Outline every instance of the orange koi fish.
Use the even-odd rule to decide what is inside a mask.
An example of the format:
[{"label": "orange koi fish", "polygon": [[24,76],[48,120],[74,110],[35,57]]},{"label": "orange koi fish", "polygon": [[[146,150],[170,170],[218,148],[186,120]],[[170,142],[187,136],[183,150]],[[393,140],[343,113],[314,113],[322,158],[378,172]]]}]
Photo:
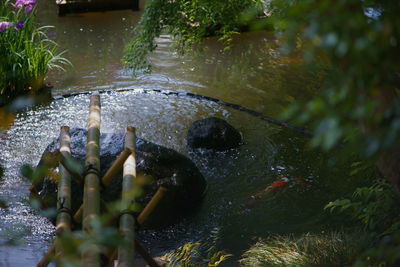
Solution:
[{"label": "orange koi fish", "polygon": [[255,205],[256,201],[272,193],[273,194],[277,193],[281,191],[287,187],[291,182],[298,184],[302,186],[309,186],[309,184],[305,183],[303,178],[299,177],[292,178],[290,179],[286,177],[281,175],[282,176],[278,176],[279,180],[275,181],[265,188],[257,193],[253,195],[251,195],[251,199],[244,205],[247,209]]}]

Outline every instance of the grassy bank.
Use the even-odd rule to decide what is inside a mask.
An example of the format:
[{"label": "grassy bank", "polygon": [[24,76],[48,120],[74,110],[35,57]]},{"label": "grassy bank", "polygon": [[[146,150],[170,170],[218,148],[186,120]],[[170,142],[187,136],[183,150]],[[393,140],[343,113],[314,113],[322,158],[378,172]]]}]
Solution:
[{"label": "grassy bank", "polygon": [[261,238],[244,253],[240,262],[241,266],[361,266],[397,266],[400,262],[400,211],[399,206],[400,200],[398,195],[386,181],[377,179],[372,185],[358,188],[350,195],[331,202],[326,205],[325,210],[335,217],[336,221],[327,232],[306,233],[294,235],[275,235],[265,238]]}]

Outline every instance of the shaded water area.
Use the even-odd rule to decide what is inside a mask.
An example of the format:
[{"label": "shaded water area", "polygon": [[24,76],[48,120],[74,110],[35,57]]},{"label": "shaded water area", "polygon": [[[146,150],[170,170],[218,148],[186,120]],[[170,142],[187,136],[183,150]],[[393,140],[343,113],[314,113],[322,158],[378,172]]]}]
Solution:
[{"label": "shaded water area", "polygon": [[[47,80],[56,84],[52,92],[54,96],[79,92],[120,89],[128,89],[124,92],[102,94],[102,132],[123,132],[128,124],[137,127],[139,137],[176,150],[192,158],[208,182],[208,189],[204,200],[198,212],[174,225],[158,231],[144,230],[139,235],[154,255],[159,255],[188,241],[195,241],[209,236],[217,228],[221,236],[220,247],[227,249],[237,257],[254,242],[252,238],[277,233],[293,233],[305,231],[323,231],[326,226],[320,222],[325,221],[327,215],[322,214],[322,208],[327,202],[336,198],[353,180],[341,180],[347,167],[332,157],[325,156],[306,150],[307,137],[292,131],[263,121],[249,114],[207,101],[153,93],[144,94],[140,90],[153,89],[192,92],[239,104],[270,116],[277,116],[289,102],[311,98],[318,85],[319,75],[304,72],[300,68],[300,58],[282,56],[279,51],[279,41],[269,33],[247,33],[237,37],[231,53],[221,53],[222,46],[213,39],[207,40],[201,53],[181,57],[173,53],[171,40],[165,35],[157,40],[159,47],[151,56],[154,72],[134,78],[123,70],[120,60],[125,42],[129,40],[132,28],[142,12],[118,11],[57,17],[55,4],[48,1],[40,5],[39,16],[41,23],[57,26],[49,35],[60,44],[62,50],[69,50],[65,55],[75,66],[64,73],[51,72]],[[36,165],[44,149],[58,134],[60,125],[75,127],[86,127],[88,111],[88,95],[81,95],[55,101],[17,114],[16,121],[0,141],[1,161],[6,173],[0,183],[0,199],[8,201],[9,209],[0,209],[0,266],[30,266],[36,263],[47,249],[54,235],[54,228],[49,221],[31,209],[27,203],[29,182],[22,178],[19,171],[23,164]],[[224,152],[200,151],[189,152],[186,147],[186,134],[191,122],[211,116],[224,118],[243,134],[244,144],[239,148]],[[281,175],[293,179],[287,189],[274,197],[265,197],[250,209],[242,208],[250,196],[266,187]]]}]

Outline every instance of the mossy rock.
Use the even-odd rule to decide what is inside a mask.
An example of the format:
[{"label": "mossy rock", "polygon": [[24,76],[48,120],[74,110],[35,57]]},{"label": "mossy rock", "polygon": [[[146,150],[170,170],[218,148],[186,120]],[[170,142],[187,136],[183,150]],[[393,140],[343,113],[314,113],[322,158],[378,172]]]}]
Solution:
[{"label": "mossy rock", "polygon": [[214,117],[210,117],[205,119],[199,120],[192,123],[189,129],[187,136],[187,144],[189,149],[195,149],[200,148],[211,149],[219,151],[224,151],[230,149],[239,147],[242,141],[241,133],[234,128],[234,127],[224,120],[219,118]]}]

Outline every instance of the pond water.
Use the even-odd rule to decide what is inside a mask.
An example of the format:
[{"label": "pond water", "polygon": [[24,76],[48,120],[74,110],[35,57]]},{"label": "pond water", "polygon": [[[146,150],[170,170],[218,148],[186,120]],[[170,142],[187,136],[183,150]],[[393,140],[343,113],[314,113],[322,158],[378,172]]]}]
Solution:
[{"label": "pond water", "polygon": [[[75,66],[64,73],[52,72],[47,79],[55,85],[52,94],[56,97],[65,94],[94,91],[123,89],[127,91],[102,94],[102,132],[123,132],[127,125],[137,126],[138,136],[181,152],[192,158],[208,181],[208,190],[200,209],[196,214],[174,225],[159,231],[147,230],[139,234],[154,255],[159,255],[188,241],[195,241],[208,236],[217,228],[220,234],[220,246],[227,249],[237,257],[254,242],[253,238],[274,233],[293,233],[305,231],[322,231],[325,226],[320,223],[326,216],[321,213],[322,208],[328,201],[336,198],[351,181],[343,180],[340,187],[337,180],[345,170],[345,166],[332,157],[320,155],[306,148],[307,137],[287,129],[263,121],[249,114],[205,100],[151,93],[144,93],[140,90],[151,89],[190,92],[209,96],[238,104],[273,117],[278,115],[285,105],[296,100],[301,101],[311,97],[318,86],[319,75],[300,70],[301,59],[295,55],[288,57],[279,52],[279,41],[270,33],[263,32],[243,34],[236,38],[231,52],[223,54],[221,45],[213,38],[206,41],[203,51],[182,57],[175,54],[171,47],[172,43],[168,36],[162,36],[157,40],[158,50],[150,56],[154,72],[134,78],[122,68],[120,61],[124,44],[129,40],[132,29],[142,12],[119,11],[73,15],[58,18],[54,1],[43,1],[39,7],[39,17],[41,24],[57,26],[49,35],[60,44],[61,50],[67,50],[65,55]],[[0,198],[7,201],[9,209],[0,209],[0,266],[31,266],[39,260],[53,239],[54,228],[49,221],[32,210],[27,203],[29,182],[22,178],[19,171],[23,164],[36,165],[44,149],[58,134],[60,125],[75,127],[86,127],[88,111],[88,95],[80,95],[62,99],[17,114],[14,124],[0,140],[1,161],[6,173],[0,183]],[[224,118],[242,133],[245,143],[239,148],[224,153],[205,151],[189,152],[186,147],[186,134],[191,122],[211,116]],[[281,175],[292,179],[287,189],[274,197],[263,198],[251,208],[242,208],[252,195],[278,180]]]}]

